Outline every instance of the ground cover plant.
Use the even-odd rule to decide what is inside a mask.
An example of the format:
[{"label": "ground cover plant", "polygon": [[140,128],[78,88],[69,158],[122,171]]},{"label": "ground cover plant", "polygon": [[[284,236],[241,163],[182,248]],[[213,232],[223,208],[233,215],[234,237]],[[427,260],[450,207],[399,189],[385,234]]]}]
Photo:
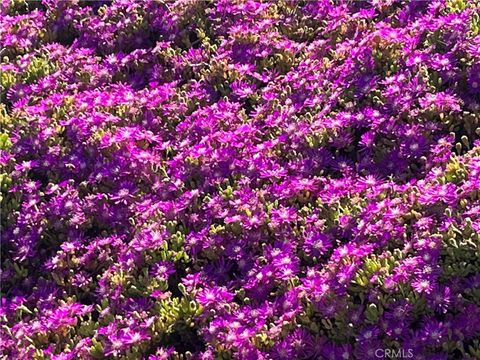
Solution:
[{"label": "ground cover plant", "polygon": [[405,359],[480,359],[480,2],[463,0],[401,1],[264,1],[242,0],[119,1],[0,0],[0,69],[1,263],[0,358],[5,359],[289,359],[377,359],[402,350]]}]

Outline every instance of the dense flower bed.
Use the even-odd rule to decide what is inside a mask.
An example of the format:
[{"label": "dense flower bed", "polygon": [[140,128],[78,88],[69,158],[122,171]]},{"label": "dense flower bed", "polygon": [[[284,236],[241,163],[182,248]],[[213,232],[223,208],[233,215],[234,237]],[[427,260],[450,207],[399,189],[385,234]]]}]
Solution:
[{"label": "dense flower bed", "polygon": [[10,359],[375,359],[392,350],[414,359],[474,359],[480,356],[480,2],[463,0],[433,1],[188,1],[44,1],[1,0],[0,39],[2,103],[0,109],[1,134],[2,244],[0,357]]}]

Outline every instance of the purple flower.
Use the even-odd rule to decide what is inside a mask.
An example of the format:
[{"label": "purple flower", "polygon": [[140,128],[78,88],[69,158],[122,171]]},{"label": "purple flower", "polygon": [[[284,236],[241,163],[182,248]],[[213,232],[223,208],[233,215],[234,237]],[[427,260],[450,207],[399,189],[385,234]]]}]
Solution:
[{"label": "purple flower", "polygon": [[332,242],[330,238],[326,235],[319,233],[313,233],[306,238],[304,245],[304,249],[305,253],[311,256],[321,256],[327,253],[332,247]]},{"label": "purple flower", "polygon": [[174,265],[172,263],[164,261],[162,261],[155,264],[151,267],[150,272],[151,276],[152,276],[159,279],[160,280],[168,280],[169,275],[175,273]]},{"label": "purple flower", "polygon": [[1,71],[0,83],[2,90],[0,152],[2,259],[1,340],[3,357],[15,359],[48,358],[133,358],[331,359],[376,358],[375,349],[410,348],[419,359],[439,359],[467,356],[480,334],[479,267],[474,258],[480,225],[480,142],[478,128],[480,82],[478,20],[473,4],[447,1],[413,2],[375,1],[369,5],[354,1],[286,1],[280,6],[274,1],[92,1],[88,2],[45,0],[38,4],[2,0],[0,4]]},{"label": "purple flower", "polygon": [[199,303],[203,306],[207,307],[211,307],[216,304],[227,304],[234,298],[233,294],[228,291],[225,287],[213,287],[211,288],[207,288],[200,291],[197,295],[197,299]]},{"label": "purple flower", "polygon": [[143,331],[134,331],[130,329],[124,329],[121,333],[120,337],[121,341],[128,345],[133,345],[147,340],[151,338],[149,335]]}]

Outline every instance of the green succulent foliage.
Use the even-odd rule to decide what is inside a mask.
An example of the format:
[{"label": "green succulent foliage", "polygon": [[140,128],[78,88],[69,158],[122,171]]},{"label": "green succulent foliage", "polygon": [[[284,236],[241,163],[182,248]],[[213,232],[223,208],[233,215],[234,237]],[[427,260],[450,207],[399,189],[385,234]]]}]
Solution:
[{"label": "green succulent foliage", "polygon": [[473,36],[476,36],[480,34],[480,14],[477,12],[476,12],[471,15],[471,23],[470,28]]},{"label": "green succulent foliage", "polygon": [[[11,70],[3,71],[0,74],[0,85],[5,95],[9,88],[18,83],[25,84],[30,84],[54,72],[57,66],[49,60],[47,55],[39,55],[32,58],[29,63],[23,72],[19,72]],[[3,62],[7,63],[11,62],[6,56]]]},{"label": "green succulent foliage", "polygon": [[[2,227],[7,220],[7,215],[12,213],[18,206],[19,202],[18,195],[10,194],[7,190],[12,186],[11,167],[7,163],[7,166],[0,166],[0,203],[2,215]],[[0,104],[0,126],[1,130],[0,135],[0,151],[7,151],[12,147],[12,142],[6,128],[11,122],[11,117],[6,113],[5,104]]]}]

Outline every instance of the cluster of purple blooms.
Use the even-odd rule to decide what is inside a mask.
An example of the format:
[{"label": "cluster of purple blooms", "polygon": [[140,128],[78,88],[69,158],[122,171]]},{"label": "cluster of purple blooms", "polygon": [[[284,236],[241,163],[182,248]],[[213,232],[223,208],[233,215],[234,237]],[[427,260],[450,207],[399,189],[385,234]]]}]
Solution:
[{"label": "cluster of purple blooms", "polygon": [[376,359],[379,349],[406,350],[417,360],[480,359],[480,2],[467,0],[399,1],[188,0],[160,1],[0,0],[0,82],[3,100],[0,106],[1,260],[0,358],[5,359],[66,360],[77,359],[265,359]]}]

